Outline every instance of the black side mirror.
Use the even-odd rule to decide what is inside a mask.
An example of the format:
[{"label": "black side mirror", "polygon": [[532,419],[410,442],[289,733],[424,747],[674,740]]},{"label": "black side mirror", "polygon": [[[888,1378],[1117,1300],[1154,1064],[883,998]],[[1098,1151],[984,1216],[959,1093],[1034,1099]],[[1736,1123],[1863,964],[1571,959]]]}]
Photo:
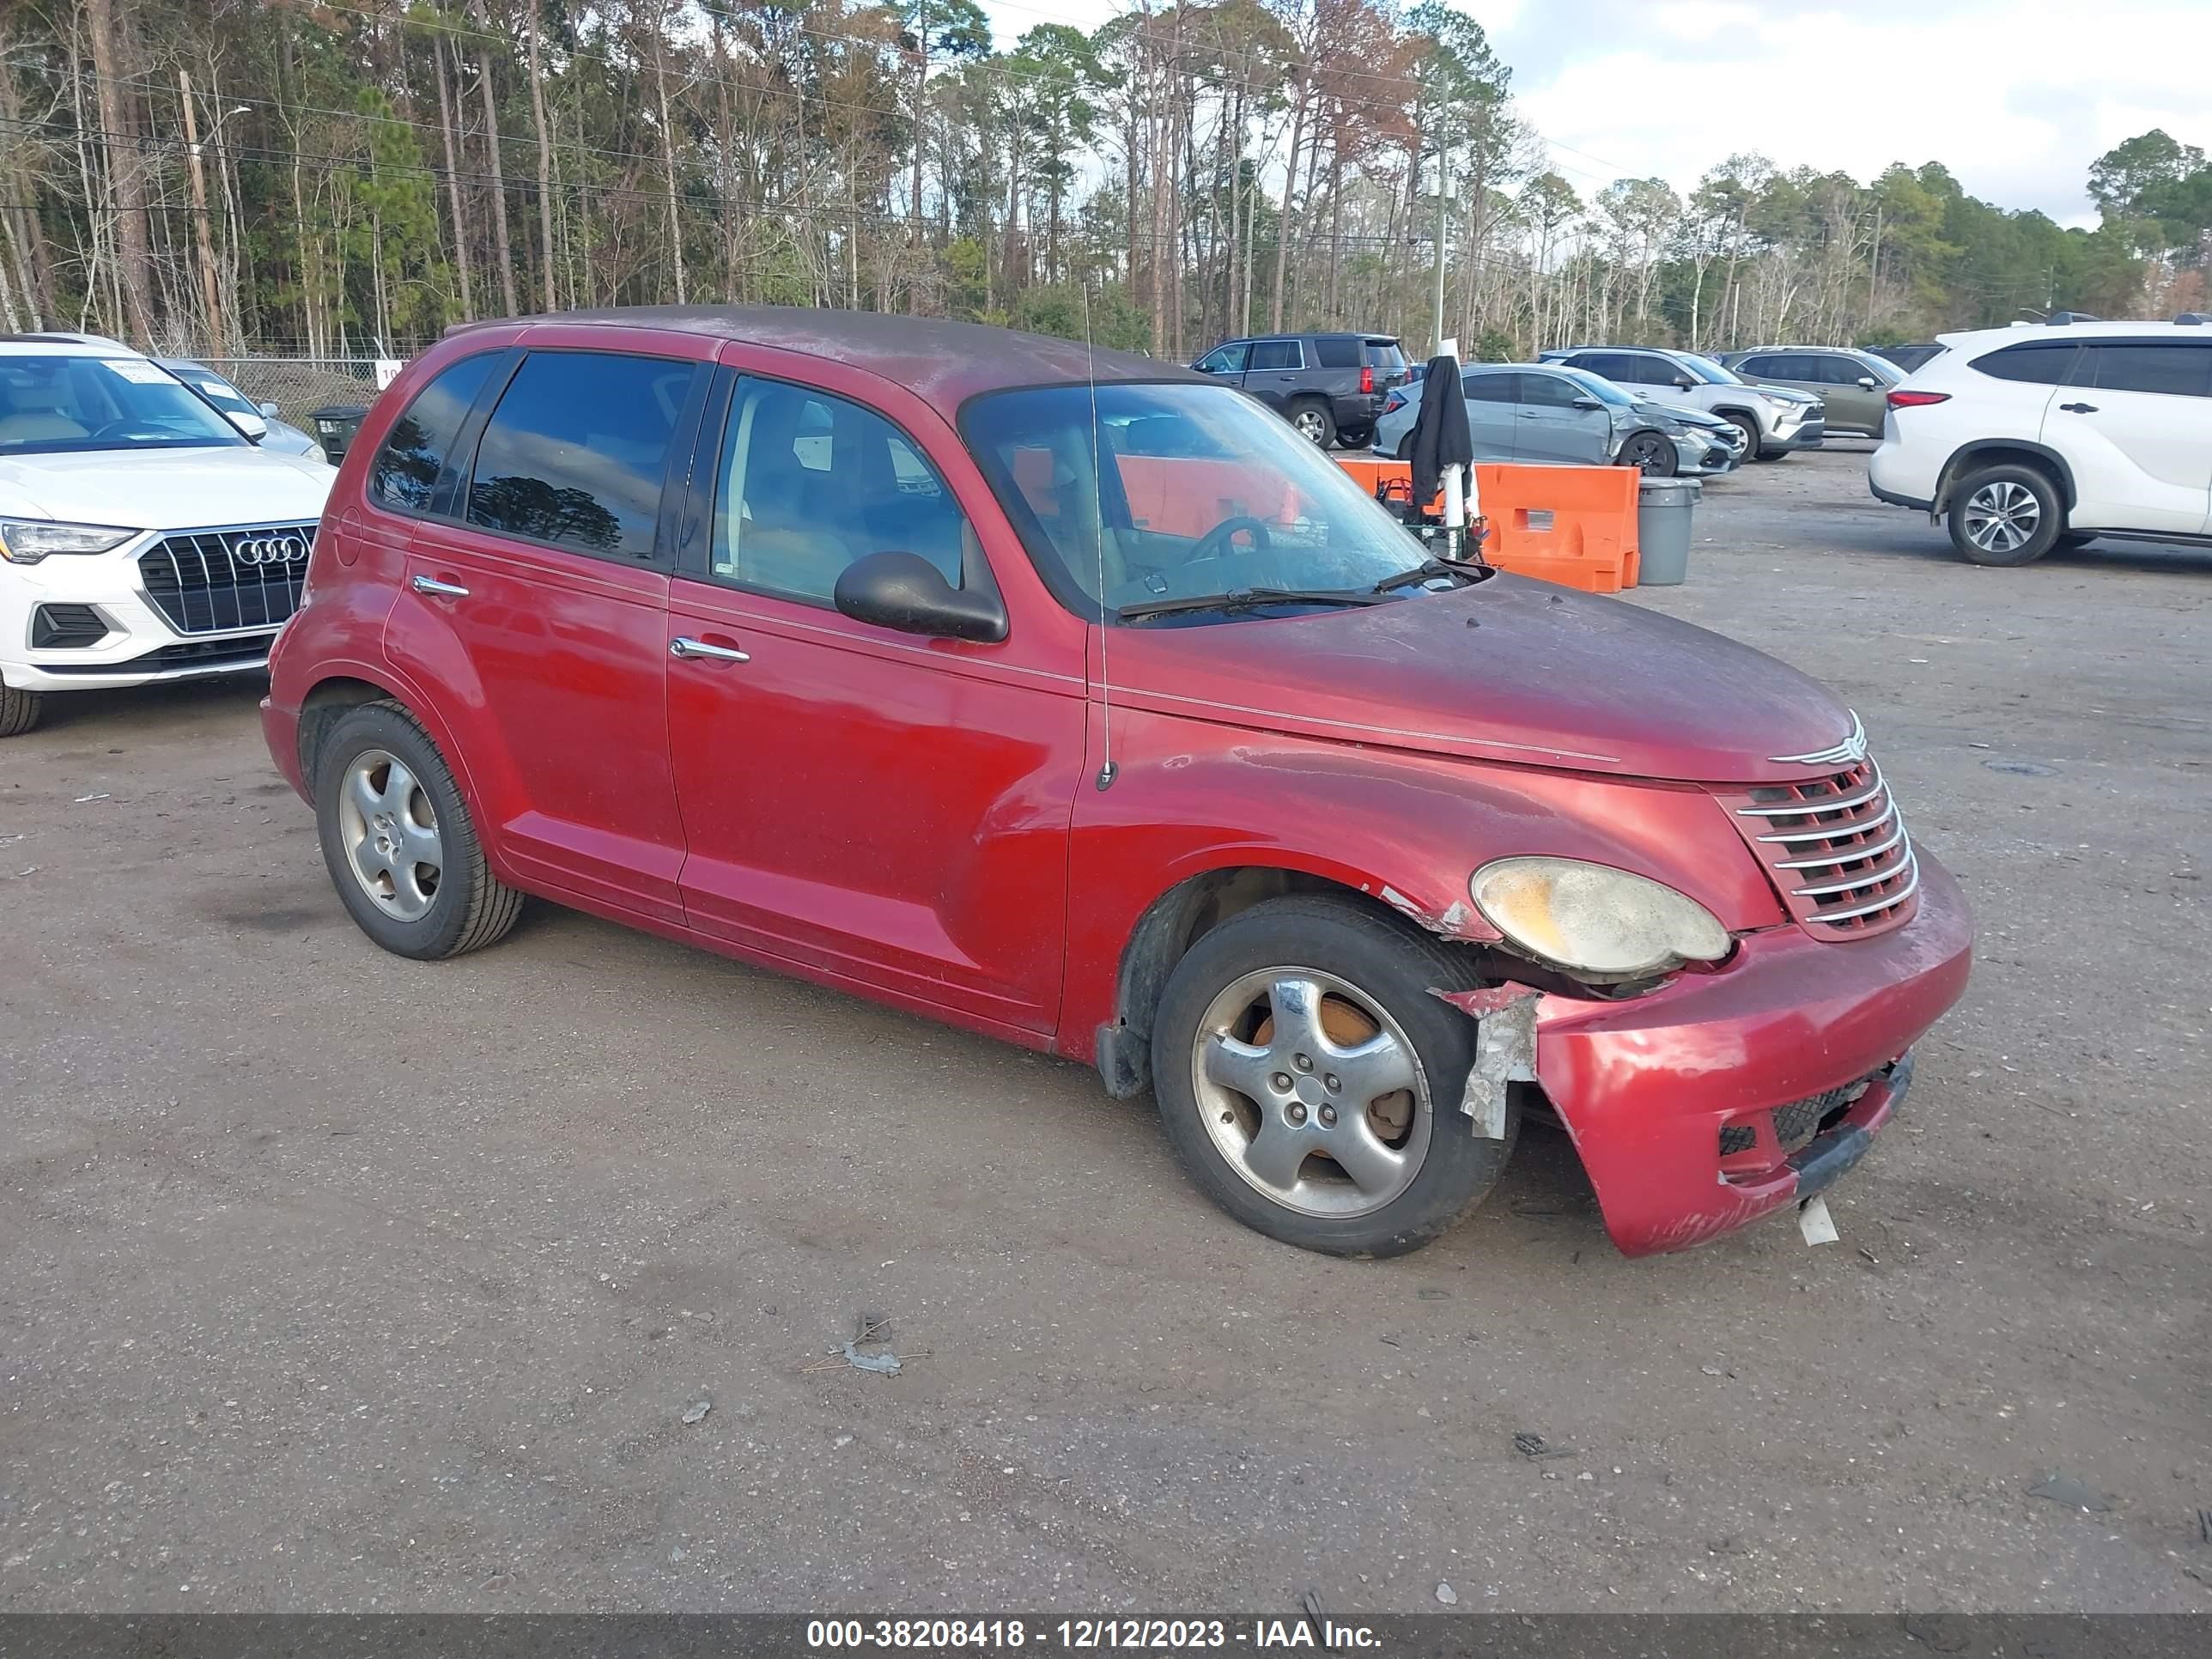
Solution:
[{"label": "black side mirror", "polygon": [[832,600],[841,614],[876,625],[921,635],[995,643],[1006,638],[1008,624],[1003,605],[994,594],[952,588],[935,565],[911,553],[887,551],[866,556],[846,568],[835,584]]},{"label": "black side mirror", "polygon": [[1582,410],[1597,410],[1605,407],[1601,400],[1592,397],[1582,396],[1571,399],[1571,407]]}]

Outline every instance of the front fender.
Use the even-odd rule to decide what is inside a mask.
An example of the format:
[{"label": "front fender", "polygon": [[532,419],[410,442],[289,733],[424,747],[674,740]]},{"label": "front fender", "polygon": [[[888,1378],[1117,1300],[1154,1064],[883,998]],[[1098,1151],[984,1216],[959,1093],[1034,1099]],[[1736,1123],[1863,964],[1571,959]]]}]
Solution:
[{"label": "front fender", "polygon": [[1711,795],[1695,787],[1644,783],[1274,734],[1143,711],[1115,710],[1112,732],[1116,774],[1109,789],[1080,791],[1071,825],[1068,968],[1060,1030],[1061,1052],[1091,1059],[1095,1031],[1115,1019],[1121,954],[1147,911],[1181,884],[1212,872],[1249,866],[1297,872],[1370,895],[1439,937],[1481,944],[1498,938],[1468,900],[1468,878],[1489,860],[1529,853],[1579,858],[1652,876],[1698,899],[1734,931],[1775,926],[1784,920],[1771,886]]}]

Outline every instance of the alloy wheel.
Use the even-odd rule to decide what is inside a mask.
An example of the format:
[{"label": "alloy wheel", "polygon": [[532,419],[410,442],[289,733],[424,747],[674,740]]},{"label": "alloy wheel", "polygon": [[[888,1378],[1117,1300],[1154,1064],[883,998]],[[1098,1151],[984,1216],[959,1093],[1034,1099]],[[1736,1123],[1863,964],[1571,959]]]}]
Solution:
[{"label": "alloy wheel", "polygon": [[347,769],[339,793],[339,834],[352,873],[366,895],[386,914],[399,921],[417,921],[428,912],[436,897],[443,870],[442,842],[433,803],[419,779],[399,758],[383,750],[368,750],[355,758]]},{"label": "alloy wheel", "polygon": [[1192,1055],[1192,1084],[1205,1128],[1224,1160],[1249,1186],[1286,1209],[1313,1216],[1351,1218],[1379,1210],[1405,1192],[1418,1175],[1428,1152],[1433,1116],[1427,1081],[1407,1034],[1376,1000],[1335,975],[1283,965],[1246,974],[1216,995],[1199,1024]]},{"label": "alloy wheel", "polygon": [[1667,458],[1663,451],[1664,441],[1650,434],[1644,434],[1632,439],[1623,452],[1622,461],[1646,474],[1653,474],[1662,471]]},{"label": "alloy wheel", "polygon": [[1297,411],[1292,417],[1292,423],[1298,433],[1310,442],[1319,445],[1324,441],[1324,428],[1322,418],[1319,411],[1310,407]]},{"label": "alloy wheel", "polygon": [[1983,485],[1972,491],[1964,506],[1966,536],[1975,546],[1985,551],[2000,554],[2014,552],[2028,543],[2036,534],[2041,520],[2042,507],[2033,490],[2012,480],[1999,479]]}]

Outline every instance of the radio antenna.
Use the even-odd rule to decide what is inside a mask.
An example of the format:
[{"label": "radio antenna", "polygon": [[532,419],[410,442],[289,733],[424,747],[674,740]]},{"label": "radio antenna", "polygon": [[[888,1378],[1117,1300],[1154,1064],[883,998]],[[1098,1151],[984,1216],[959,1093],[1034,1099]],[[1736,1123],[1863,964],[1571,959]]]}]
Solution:
[{"label": "radio antenna", "polygon": [[1091,479],[1097,595],[1100,611],[1098,653],[1102,710],[1102,764],[1096,777],[1096,787],[1101,793],[1109,788],[1118,773],[1111,750],[1111,685],[1108,663],[1108,637],[1110,632],[1105,595],[1106,581],[1101,447],[1089,283],[1087,280],[1082,286],[1087,385],[1091,411]]}]

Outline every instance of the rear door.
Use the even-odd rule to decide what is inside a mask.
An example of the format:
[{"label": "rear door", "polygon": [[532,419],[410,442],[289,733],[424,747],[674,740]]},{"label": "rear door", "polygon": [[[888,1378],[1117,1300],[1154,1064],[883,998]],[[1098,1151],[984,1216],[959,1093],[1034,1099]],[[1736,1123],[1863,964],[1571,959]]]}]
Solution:
[{"label": "rear door", "polygon": [[1295,337],[1279,337],[1253,341],[1243,381],[1244,388],[1279,411],[1285,409],[1292,396],[1304,387],[1306,362],[1301,342]]},{"label": "rear door", "polygon": [[2045,437],[2074,466],[2077,498],[2071,521],[2080,526],[2199,534],[2212,522],[2212,343],[2084,341],[2079,362],[2045,416]]},{"label": "rear door", "polygon": [[697,359],[713,342],[654,336],[668,354],[564,347],[574,330],[533,335],[490,407],[447,514],[415,528],[404,585],[386,627],[387,650],[400,665],[459,700],[483,734],[466,757],[480,800],[492,804],[506,857],[530,884],[647,919],[682,920],[677,878],[684,855],[666,736],[666,604],[672,548],[661,519],[669,471],[686,459],[709,373]]},{"label": "rear door", "polygon": [[1605,409],[1576,409],[1577,398],[1595,403],[1565,378],[1533,370],[1522,370],[1516,375],[1519,389],[1516,410],[1515,449],[1516,459],[1525,461],[1600,465],[1607,464],[1610,422]]},{"label": "rear door", "polygon": [[1474,459],[1485,463],[1501,463],[1518,459],[1516,420],[1519,376],[1516,371],[1502,369],[1478,369],[1463,372],[1462,385],[1473,443]]}]

